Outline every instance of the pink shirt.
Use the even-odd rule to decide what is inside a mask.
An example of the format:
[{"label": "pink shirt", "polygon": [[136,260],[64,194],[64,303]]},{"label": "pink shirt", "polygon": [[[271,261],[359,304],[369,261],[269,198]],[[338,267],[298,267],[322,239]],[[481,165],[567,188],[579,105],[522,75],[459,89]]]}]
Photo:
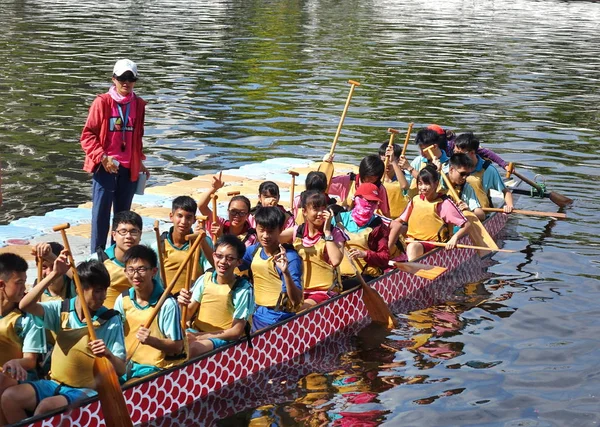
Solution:
[{"label": "pink shirt", "polygon": [[[132,154],[132,140],[136,115],[136,99],[134,98],[130,103],[128,115],[127,112],[127,105],[120,105],[120,112],[118,103],[113,101],[111,107],[111,114],[108,123],[108,137],[110,141],[110,145],[106,151],[107,155],[112,157],[125,167],[129,168]],[[123,136],[125,136],[125,151],[122,150],[123,142]],[[125,128],[123,128],[124,119],[128,120]]]},{"label": "pink shirt", "polygon": [[[438,204],[436,208],[437,213],[440,217],[445,223],[450,224],[461,227],[467,222],[466,218],[454,203],[449,199],[445,199],[443,202]],[[404,211],[399,218],[402,222],[407,222],[412,212],[413,205],[411,200],[408,204]]]}]

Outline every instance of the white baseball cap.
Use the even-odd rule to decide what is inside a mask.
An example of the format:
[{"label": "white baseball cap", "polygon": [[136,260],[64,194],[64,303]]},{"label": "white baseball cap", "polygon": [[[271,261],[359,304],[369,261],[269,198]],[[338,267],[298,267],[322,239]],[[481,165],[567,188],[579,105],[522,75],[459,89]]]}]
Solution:
[{"label": "white baseball cap", "polygon": [[113,74],[118,77],[123,75],[125,72],[129,71],[133,73],[134,77],[138,77],[137,65],[132,61],[128,59],[121,59],[116,62],[113,70]]}]

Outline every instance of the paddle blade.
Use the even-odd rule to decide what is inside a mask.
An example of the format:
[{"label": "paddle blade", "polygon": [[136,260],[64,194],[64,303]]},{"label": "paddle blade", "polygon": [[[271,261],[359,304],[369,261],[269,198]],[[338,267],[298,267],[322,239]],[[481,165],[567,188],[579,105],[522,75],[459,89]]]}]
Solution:
[{"label": "paddle blade", "polygon": [[389,308],[377,291],[365,283],[361,283],[363,294],[363,301],[373,322],[383,325],[388,328],[391,329],[395,327],[395,320]]},{"label": "paddle blade", "polygon": [[567,197],[555,192],[550,192],[549,195],[550,200],[558,206],[561,207],[565,207],[572,204],[573,200]]},{"label": "paddle blade", "polygon": [[98,393],[106,425],[113,427],[133,427],[132,423],[116,372],[111,362],[105,357],[96,357],[94,364],[94,375],[96,379]]},{"label": "paddle blade", "polygon": [[334,167],[332,162],[327,162],[323,161],[319,166],[318,171],[322,172],[326,175],[327,179],[328,187],[330,183],[333,176],[334,171]]},{"label": "paddle blade", "polygon": [[404,271],[429,280],[434,280],[445,272],[447,268],[439,266],[410,262],[390,262],[390,264],[402,271]]},{"label": "paddle blade", "polygon": [[499,249],[499,248],[494,240],[489,234],[481,222],[473,212],[467,211],[462,212],[469,221],[471,225],[469,232],[469,236],[475,246],[481,246],[490,248],[490,251],[483,251],[485,250],[478,251],[479,256],[483,257],[489,254],[493,251]]}]

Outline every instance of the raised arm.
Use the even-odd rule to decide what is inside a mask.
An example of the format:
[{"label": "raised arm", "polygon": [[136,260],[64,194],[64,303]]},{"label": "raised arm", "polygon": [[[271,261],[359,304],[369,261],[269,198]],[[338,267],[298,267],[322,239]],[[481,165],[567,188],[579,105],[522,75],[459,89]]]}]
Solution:
[{"label": "raised arm", "polygon": [[222,172],[220,172],[218,176],[213,176],[213,181],[211,185],[211,189],[201,194],[198,199],[197,203],[200,211],[202,215],[206,215],[208,218],[212,218],[212,212],[209,207],[208,208],[211,198],[211,196],[224,186],[224,182],[221,180]]}]

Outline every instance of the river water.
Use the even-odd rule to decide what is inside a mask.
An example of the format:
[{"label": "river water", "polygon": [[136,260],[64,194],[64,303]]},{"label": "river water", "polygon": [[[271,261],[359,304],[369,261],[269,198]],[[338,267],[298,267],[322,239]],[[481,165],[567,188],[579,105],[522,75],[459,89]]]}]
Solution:
[{"label": "river water", "polygon": [[[326,372],[317,370],[296,384],[272,404],[242,411],[223,424],[272,422],[281,425],[465,425],[532,426],[597,425],[600,420],[600,345],[597,334],[600,322],[598,154],[600,145],[599,110],[600,4],[591,2],[543,1],[298,1],[206,1],[148,0],[115,1],[3,0],[0,5],[0,159],[2,163],[4,203],[0,209],[0,224],[90,200],[90,178],[81,170],[83,159],[78,140],[91,100],[107,89],[115,58],[128,57],[138,62],[141,76],[135,90],[148,101],[145,144],[152,184],[164,183],[279,156],[319,158],[329,149],[352,78],[361,82],[354,95],[336,153],[338,160],[356,162],[387,139],[386,129],[435,123],[460,131],[476,131],[486,145],[531,174],[544,174],[548,188],[575,199],[567,221],[513,217],[504,234],[505,246],[519,252],[495,255],[485,277],[460,289],[441,304],[420,312],[402,315],[402,326],[370,346],[358,337],[351,350],[341,352],[339,366]],[[521,209],[555,210],[550,200],[521,198]]]}]

